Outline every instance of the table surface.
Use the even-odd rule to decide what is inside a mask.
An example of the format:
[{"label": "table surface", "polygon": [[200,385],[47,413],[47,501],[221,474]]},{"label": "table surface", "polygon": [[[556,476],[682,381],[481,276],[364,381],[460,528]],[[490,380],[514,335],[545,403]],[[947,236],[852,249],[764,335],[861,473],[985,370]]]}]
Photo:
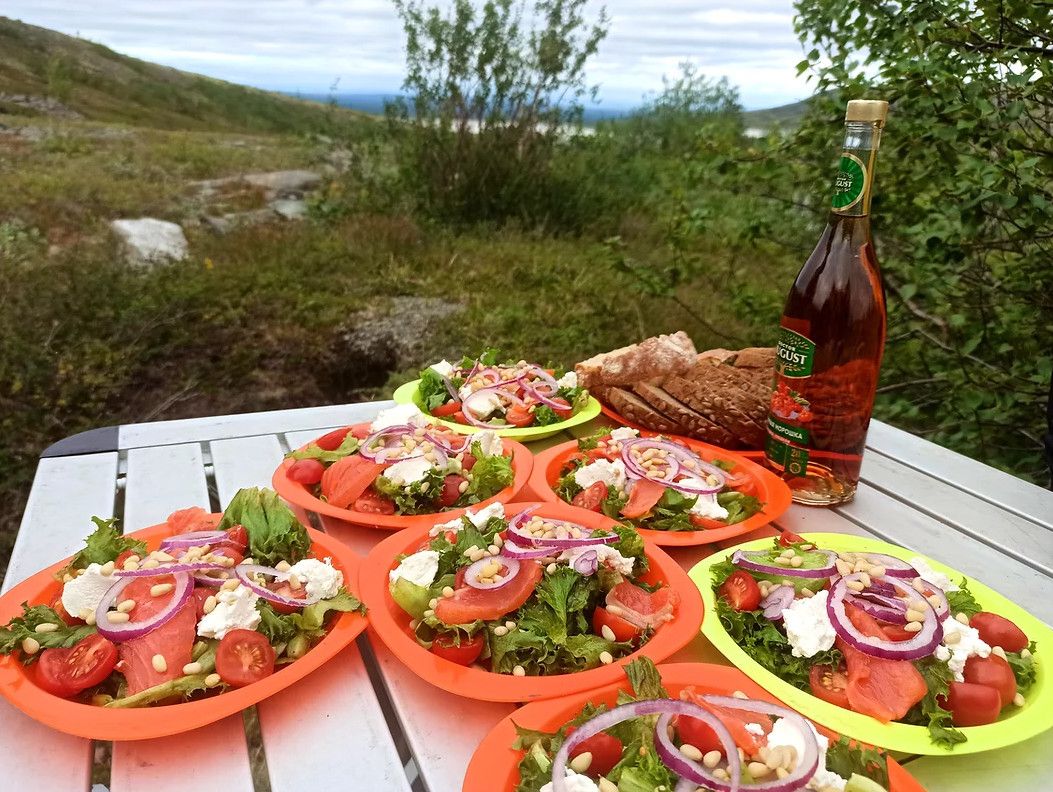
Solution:
[{"label": "table surface", "polygon": [[[460,789],[466,764],[479,741],[515,705],[478,702],[433,688],[404,667],[383,645],[365,636],[307,679],[255,706],[258,723],[249,710],[188,734],[159,739],[112,744],[111,792],[171,792],[187,789],[186,762],[192,763],[194,792],[263,792],[267,780],[252,777],[251,748],[275,792],[328,790],[338,778],[342,789],[453,792]],[[391,401],[126,425],[92,433],[54,447],[40,461],[2,590],[77,550],[94,516],[119,516],[126,531],[162,522],[172,511],[194,505],[219,510],[244,486],[267,486],[282,455],[333,427],[367,420]],[[851,503],[830,510],[793,506],[776,524],[791,531],[829,531],[876,537],[931,555],[992,586],[1049,624],[1053,619],[1053,494],[885,424],[871,422],[859,491]],[[43,727],[0,699],[0,748],[6,778],[30,779],[38,792],[89,790],[99,745]],[[929,790],[1041,789],[1053,768],[1053,731],[1020,745],[993,753],[948,758],[904,757],[909,769]],[[363,555],[388,534],[303,514]],[[726,662],[701,635],[669,661]],[[671,549],[676,560],[688,569],[715,547]],[[531,446],[534,451],[571,438],[563,434]],[[603,419],[575,430],[578,435],[593,432]]]}]

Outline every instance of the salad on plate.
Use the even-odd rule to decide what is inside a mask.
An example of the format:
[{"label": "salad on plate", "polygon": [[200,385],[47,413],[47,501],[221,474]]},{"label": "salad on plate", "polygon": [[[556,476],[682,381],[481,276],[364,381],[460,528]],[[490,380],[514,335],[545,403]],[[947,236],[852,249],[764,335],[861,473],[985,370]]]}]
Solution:
[{"label": "salad on plate", "polygon": [[465,425],[486,429],[526,428],[553,425],[566,420],[583,408],[589,399],[588,391],[578,385],[576,372],[547,367],[524,360],[499,362],[499,354],[491,349],[476,358],[466,357],[456,364],[443,360],[422,370],[417,393],[425,411],[433,416]]},{"label": "salad on plate", "polygon": [[885,757],[875,750],[851,743],[846,739],[830,740],[797,712],[770,701],[751,698],[737,689],[727,696],[704,692],[692,684],[680,686],[677,696],[668,693],[659,670],[648,658],[640,658],[624,667],[632,690],[621,689],[612,705],[586,703],[579,713],[558,731],[541,731],[518,727],[514,749],[524,752],[518,767],[519,782],[514,792],[635,792],[716,790],[726,792],[813,790],[817,792],[882,792],[891,788]]},{"label": "salad on plate", "polygon": [[661,531],[693,531],[726,527],[743,521],[762,511],[764,505],[753,493],[753,482],[749,475],[739,471],[733,461],[716,458],[709,462],[683,442],[660,435],[643,437],[637,429],[620,427],[578,440],[578,452],[566,460],[554,489],[561,499],[578,507],[603,513],[615,519],[631,521],[638,528]]},{"label": "salad on plate", "polygon": [[572,521],[535,515],[539,505],[529,506],[509,519],[502,504],[496,503],[452,521],[434,526],[417,551],[400,556],[389,574],[389,595],[412,620],[409,625],[418,644],[433,654],[462,666],[476,665],[494,673],[521,677],[567,674],[607,665],[637,650],[676,616],[681,598],[669,584],[649,585],[640,580],[648,565],[643,539],[632,527],[616,525],[609,529],[593,529]]},{"label": "salad on plate", "polygon": [[371,423],[337,429],[286,455],[288,462],[277,473],[305,487],[311,495],[336,508],[377,515],[420,515],[460,509],[489,500],[514,483],[513,446],[489,430],[469,436],[451,432],[435,424],[413,404],[401,404],[381,411]]},{"label": "salad on plate", "polygon": [[886,723],[893,722],[926,727],[933,744],[948,749],[969,739],[961,728],[990,724],[1022,707],[1036,676],[1035,645],[1017,625],[1000,615],[985,611],[970,591],[967,578],[954,581],[919,557],[904,560],[881,552],[837,552],[822,548],[792,533],[782,533],[768,549],[738,550],[710,568],[719,622],[746,655],[783,680],[821,700]]},{"label": "salad on plate", "polygon": [[257,682],[305,656],[326,635],[337,612],[365,612],[361,603],[345,586],[345,575],[327,558],[311,557],[311,538],[292,513],[270,490],[243,489],[234,496],[223,515],[212,515],[197,507],[178,511],[168,518],[165,535],[152,550],[144,541],[120,533],[115,520],[94,519],[96,528],[80,551],[56,575],[62,586],[54,601],[22,605],[22,613],[0,628],[0,654],[18,657],[38,687],[56,696],[110,709],[146,707],[208,697]]}]

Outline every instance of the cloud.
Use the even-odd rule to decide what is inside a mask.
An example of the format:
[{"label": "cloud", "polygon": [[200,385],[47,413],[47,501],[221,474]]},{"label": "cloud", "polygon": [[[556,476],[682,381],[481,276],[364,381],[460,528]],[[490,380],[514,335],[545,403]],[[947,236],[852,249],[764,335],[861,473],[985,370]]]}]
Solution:
[{"label": "cloud", "polygon": [[[148,3],[119,0],[5,0],[4,15],[96,41],[136,57],[259,87],[322,93],[339,77],[341,91],[388,92],[398,90],[403,76],[403,37],[390,0],[153,0]],[[794,64],[803,57],[793,30],[792,0],[606,0],[611,29],[590,69],[589,78],[601,85],[601,99],[610,106],[633,104],[648,92],[660,89],[662,76],[677,74],[681,62],[689,61],[710,77],[726,76],[739,88],[746,107],[769,106],[799,99],[811,93],[805,81],[795,77]],[[590,10],[597,13],[602,3],[592,0]]]}]

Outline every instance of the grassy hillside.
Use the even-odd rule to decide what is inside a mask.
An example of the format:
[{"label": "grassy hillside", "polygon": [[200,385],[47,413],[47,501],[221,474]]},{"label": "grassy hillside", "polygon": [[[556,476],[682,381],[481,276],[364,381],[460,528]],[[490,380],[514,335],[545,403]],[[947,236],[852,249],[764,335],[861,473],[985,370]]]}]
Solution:
[{"label": "grassy hillside", "polygon": [[[26,94],[54,99],[88,119],[168,129],[279,132],[302,132],[323,129],[336,118],[346,120],[363,116],[350,111],[238,85],[138,60],[118,53],[102,45],[0,16],[0,94]],[[34,114],[34,110],[0,99],[0,113]]]},{"label": "grassy hillside", "polygon": [[796,127],[807,112],[810,99],[775,107],[743,112],[744,125],[748,128],[768,128],[777,124],[784,127]]}]

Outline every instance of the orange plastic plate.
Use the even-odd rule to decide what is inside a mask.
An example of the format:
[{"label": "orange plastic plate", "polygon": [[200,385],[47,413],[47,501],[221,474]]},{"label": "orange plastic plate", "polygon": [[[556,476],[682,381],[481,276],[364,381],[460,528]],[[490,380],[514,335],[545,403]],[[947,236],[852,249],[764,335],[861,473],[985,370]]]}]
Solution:
[{"label": "orange plastic plate", "polygon": [[[620,680],[594,691],[575,694],[556,699],[531,703],[517,710],[499,722],[484,739],[474,753],[466,772],[462,792],[513,792],[519,781],[518,766],[524,752],[512,748],[516,735],[516,726],[553,733],[578,715],[586,703],[614,705],[619,691],[631,692],[631,687],[624,677]],[[658,665],[665,688],[675,698],[683,688],[693,686],[699,693],[727,695],[740,690],[752,698],[777,703],[781,703],[736,668],[698,663]],[[891,757],[887,757],[890,792],[925,792],[923,787]],[[818,725],[819,731],[832,740],[838,739],[836,734]]]},{"label": "orange plastic plate", "polygon": [[[752,494],[765,503],[762,511],[745,520],[725,527],[692,531],[665,531],[640,529],[641,536],[661,546],[688,546],[709,544],[737,537],[750,532],[776,519],[788,509],[793,497],[788,486],[769,470],[743,457],[736,452],[726,451],[718,447],[685,437],[676,437],[707,461],[717,458],[734,462],[737,469],[747,473],[753,486]],[[535,457],[530,486],[537,496],[553,502],[562,502],[554,490],[562,469],[578,449],[576,440],[550,447]],[[656,433],[641,430],[648,437]]]},{"label": "orange plastic plate", "polygon": [[[465,667],[439,657],[418,644],[409,626],[410,618],[392,599],[388,591],[389,572],[397,566],[397,557],[420,550],[429,540],[427,528],[394,535],[375,546],[366,559],[360,581],[363,598],[370,610],[370,628],[407,667],[431,684],[458,695],[481,700],[503,702],[523,702],[563,695],[608,684],[625,676],[620,666],[640,656],[646,656],[658,663],[690,642],[702,623],[703,609],[699,593],[682,568],[665,553],[652,545],[646,546],[650,569],[641,578],[649,584],[664,583],[673,587],[681,599],[674,619],[660,627],[648,642],[636,652],[609,665],[573,674],[519,677],[493,673],[478,667]],[[616,523],[605,516],[559,503],[542,504],[536,513],[541,516],[572,521],[591,528],[608,528]],[[506,514],[513,515],[534,504],[519,503],[506,505]]]},{"label": "orange plastic plate", "polygon": [[[130,709],[108,709],[54,696],[38,687],[19,659],[12,655],[0,656],[0,694],[30,717],[54,729],[80,737],[103,740],[135,740],[156,738],[193,730],[245,709],[290,686],[324,664],[352,642],[366,627],[366,618],[358,613],[340,613],[333,622],[327,635],[303,657],[283,667],[264,679],[239,689],[232,689],[211,697],[185,703]],[[22,613],[21,602],[50,604],[61,591],[61,584],[53,575],[68,563],[66,559],[30,577],[0,597],[0,625]],[[345,588],[355,595],[358,591],[359,559],[347,548],[327,535],[307,528],[312,541],[311,556],[321,559],[330,557],[334,566],[344,574]],[[173,533],[169,525],[161,524],[129,534],[154,548],[162,538]]]},{"label": "orange plastic plate", "polygon": [[[475,511],[495,502],[507,503],[514,498],[529,480],[533,464],[533,457],[528,449],[518,442],[502,438],[504,449],[512,454],[513,484],[499,492],[491,498],[468,507],[427,514],[413,515],[382,515],[335,507],[316,497],[308,487],[289,478],[286,471],[295,461],[286,458],[276,470],[272,478],[272,486],[286,501],[307,510],[333,517],[356,525],[383,530],[394,531],[425,526],[430,527],[438,522],[445,522],[461,516],[469,509]],[[355,429],[369,424],[357,424]]]}]

